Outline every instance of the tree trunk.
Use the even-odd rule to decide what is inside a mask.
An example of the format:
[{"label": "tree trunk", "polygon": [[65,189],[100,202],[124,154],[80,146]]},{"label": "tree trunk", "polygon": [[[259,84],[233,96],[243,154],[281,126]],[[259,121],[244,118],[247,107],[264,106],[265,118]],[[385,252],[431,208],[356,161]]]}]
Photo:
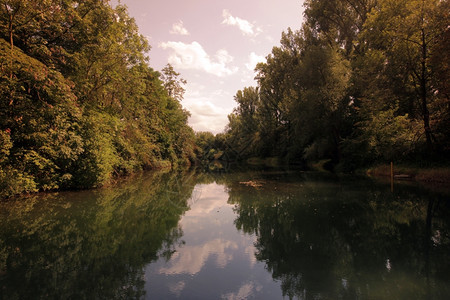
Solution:
[{"label": "tree trunk", "polygon": [[427,101],[428,101],[427,96],[427,72],[426,68],[427,48],[425,33],[423,27],[421,31],[422,37],[422,50],[421,67],[420,90],[420,94],[422,110],[423,121],[425,134],[426,138],[426,142],[428,150],[432,150],[432,134],[430,126],[430,118]]},{"label": "tree trunk", "polygon": [[11,56],[10,54],[11,74],[11,79],[12,77],[12,70],[13,52],[13,44],[14,46],[13,39],[13,14],[11,14],[9,19],[9,24],[8,28],[9,32],[10,44],[11,47],[10,52]]},{"label": "tree trunk", "polygon": [[[8,26],[10,42],[11,49],[10,50],[10,80],[14,79],[13,78],[14,73],[13,72],[13,45],[14,47],[13,38],[13,28],[14,14],[11,13],[9,20],[9,26]],[[14,93],[12,88],[10,91],[10,94],[9,105],[12,105],[14,101]]]}]

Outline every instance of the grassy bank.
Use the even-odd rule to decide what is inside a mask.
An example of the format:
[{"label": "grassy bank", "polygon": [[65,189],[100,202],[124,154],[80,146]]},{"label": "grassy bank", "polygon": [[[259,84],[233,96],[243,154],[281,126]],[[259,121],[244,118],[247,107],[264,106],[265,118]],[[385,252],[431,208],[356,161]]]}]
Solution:
[{"label": "grassy bank", "polygon": [[[410,166],[398,165],[394,165],[393,169],[394,173],[394,177],[397,179],[409,179],[423,182],[440,183],[450,183],[450,166],[424,168],[422,167]],[[389,164],[381,164],[368,169],[365,174],[372,176],[385,177],[391,177],[391,168]]]},{"label": "grassy bank", "polygon": [[268,157],[264,158],[256,157],[252,157],[246,160],[246,162],[250,165],[258,166],[277,167],[281,166],[281,161],[279,157]]}]

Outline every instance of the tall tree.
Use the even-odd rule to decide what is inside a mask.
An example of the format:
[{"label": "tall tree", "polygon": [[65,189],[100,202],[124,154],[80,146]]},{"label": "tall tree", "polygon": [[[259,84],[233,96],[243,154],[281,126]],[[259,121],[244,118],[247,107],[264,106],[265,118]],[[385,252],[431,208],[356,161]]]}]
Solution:
[{"label": "tall tree", "polygon": [[0,2],[0,123],[0,140],[5,144],[0,147],[0,187],[8,190],[2,196],[28,191],[55,189],[63,187],[86,187],[99,186],[109,182],[114,176],[130,173],[140,169],[174,165],[192,162],[194,154],[194,132],[187,124],[189,114],[180,104],[184,90],[178,88],[184,81],[178,78],[179,74],[171,68],[169,85],[161,80],[161,74],[148,67],[146,54],[150,48],[147,41],[139,32],[134,19],[129,16],[125,7],[121,5],[112,8],[107,0],[88,0],[84,1],[68,0],[5,0]]},{"label": "tall tree", "polygon": [[444,33],[448,30],[448,13],[445,9],[447,1],[431,0],[395,1],[391,0],[380,0],[377,9],[372,10],[365,25],[365,33],[372,48],[384,51],[388,65],[392,71],[397,70],[403,72],[395,76],[405,76],[408,81],[404,82],[414,91],[417,101],[414,105],[421,115],[427,148],[431,150],[436,140],[430,121],[430,104],[435,101],[437,89],[432,85],[433,71],[430,58]]},{"label": "tall tree", "polygon": [[361,51],[361,45],[355,42],[359,34],[362,30],[368,14],[372,8],[376,6],[377,0],[331,0],[327,1],[321,0],[307,0],[304,5],[305,9],[304,15],[308,26],[313,30],[323,35],[323,38],[332,43],[338,42],[339,46],[345,49],[347,56],[356,51],[357,53]]},{"label": "tall tree", "polygon": [[231,155],[237,155],[239,158],[254,155],[259,155],[261,145],[260,134],[261,126],[260,103],[259,92],[257,88],[251,87],[247,87],[242,90],[239,90],[234,97],[234,99],[238,105],[228,117],[229,123],[227,128],[229,139],[227,143],[232,152]]},{"label": "tall tree", "polygon": [[170,97],[178,101],[182,101],[185,90],[183,86],[188,82],[180,77],[180,73],[176,72],[171,64],[167,64],[162,70],[161,78],[164,84],[164,86],[168,93]]}]

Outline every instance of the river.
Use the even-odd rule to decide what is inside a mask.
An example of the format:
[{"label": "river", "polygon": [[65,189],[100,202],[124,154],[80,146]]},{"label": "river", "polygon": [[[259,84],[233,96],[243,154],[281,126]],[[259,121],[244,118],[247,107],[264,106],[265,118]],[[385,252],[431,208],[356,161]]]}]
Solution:
[{"label": "river", "polygon": [[390,184],[366,178],[345,177],[309,172],[276,170],[211,173],[180,172],[166,173],[157,172],[137,175],[111,187],[88,191],[48,193],[0,202],[0,299],[450,299],[450,203],[448,194],[420,187],[417,183],[396,183],[392,192]]}]

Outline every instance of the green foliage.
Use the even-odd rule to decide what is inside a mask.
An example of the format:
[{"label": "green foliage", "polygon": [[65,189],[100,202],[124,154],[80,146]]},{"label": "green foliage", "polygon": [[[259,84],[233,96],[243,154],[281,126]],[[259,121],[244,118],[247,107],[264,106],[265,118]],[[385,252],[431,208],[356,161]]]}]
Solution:
[{"label": "green foliage", "polygon": [[[429,0],[399,1],[307,0],[305,4],[305,22],[299,31],[286,30],[282,35],[279,47],[274,47],[265,62],[256,66],[258,86],[238,91],[235,98],[238,106],[230,117],[225,141],[231,148],[224,148],[229,154],[238,153],[233,157],[239,158],[276,156],[290,162],[327,160],[332,165],[339,164],[341,170],[351,170],[381,160],[405,160],[420,157],[432,160],[441,160],[448,155],[450,139],[448,124],[450,113],[448,86],[449,72],[447,55],[450,51],[448,40],[449,30],[448,1]],[[254,91],[254,95],[249,94],[250,89]]]},{"label": "green foliage", "polygon": [[[11,59],[11,55],[2,55],[0,61],[6,71],[1,79],[1,92],[3,100],[0,105],[0,127],[9,132],[11,145],[8,159],[6,164],[21,173],[29,180],[34,182],[39,189],[47,190],[58,188],[70,175],[66,174],[70,168],[70,164],[77,159],[78,155],[82,152],[82,143],[81,138],[77,132],[81,111],[76,105],[75,97],[70,88],[71,83],[66,79],[59,72],[49,68],[37,60],[32,58],[15,48],[13,54],[12,65],[7,59]],[[11,54],[6,43],[0,39],[0,52]]]},{"label": "green foliage", "polygon": [[0,130],[0,164],[6,162],[10,153],[10,149],[13,147],[10,136],[10,130],[4,131]]},{"label": "green foliage", "polygon": [[414,139],[412,127],[407,115],[403,116],[394,116],[394,110],[382,111],[371,117],[371,119],[363,123],[362,127],[363,131],[363,138],[366,138],[371,153],[386,160],[392,160],[402,155],[406,155],[412,151]]},{"label": "green foliage", "polygon": [[176,100],[180,101],[182,98],[185,91],[185,90],[182,85],[185,85],[187,82],[183,79],[177,77],[181,74],[176,72],[170,64],[167,64],[162,70],[162,74],[161,78],[164,83],[164,86],[168,93],[170,97]]},{"label": "green foliage", "polygon": [[85,116],[83,123],[85,127],[82,130],[84,134],[83,138],[84,144],[84,150],[74,169],[74,178],[75,186],[85,188],[99,186],[106,184],[111,180],[114,170],[118,167],[120,160],[115,148],[113,142],[115,136],[118,120],[108,115],[93,111],[89,115]]},{"label": "green foliage", "polygon": [[26,173],[21,172],[18,170],[7,166],[0,169],[0,197],[8,197],[23,193],[35,192],[38,191],[37,185],[34,177]]},{"label": "green foliage", "polygon": [[4,131],[0,131],[0,198],[7,197],[22,193],[33,192],[37,191],[36,184],[33,177],[16,169],[15,169],[8,165],[9,160],[10,150],[13,146],[10,136],[10,130]]},{"label": "green foliage", "polygon": [[23,185],[22,189],[12,187],[6,196],[24,191],[47,190],[62,188],[86,188],[107,184],[116,176],[135,172],[142,169],[159,167],[162,161],[169,161],[171,165],[190,164],[194,159],[194,132],[187,124],[189,113],[182,108],[179,102],[183,96],[185,82],[169,64],[163,71],[163,76],[148,66],[146,53],[150,48],[146,39],[139,33],[135,22],[128,14],[125,7],[120,5],[114,8],[104,1],[91,0],[82,2],[69,0],[59,1],[19,1],[9,1],[0,7],[0,124],[2,185],[6,187],[11,180],[7,177],[13,173],[17,179],[11,186]]},{"label": "green foliage", "polygon": [[370,47],[382,51],[385,55],[387,60],[385,67],[391,84],[387,86],[397,94],[401,107],[411,116],[421,120],[423,125],[423,131],[428,151],[441,146],[435,137],[436,131],[431,121],[443,111],[434,110],[433,103],[449,97],[442,95],[434,84],[435,78],[449,77],[442,72],[432,72],[439,69],[433,62],[431,58],[436,48],[448,30],[449,15],[443,11],[448,11],[448,1],[429,0],[425,1],[399,1],[385,0],[378,3],[378,9],[372,11],[369,15],[362,35],[369,43]]},{"label": "green foliage", "polygon": [[216,144],[216,137],[210,132],[196,132],[195,137],[195,142],[197,147],[196,152],[197,157],[202,163],[207,164],[211,161],[215,159],[219,151]]},{"label": "green foliage", "polygon": [[[249,157],[254,153],[259,151],[258,148],[260,145],[259,141],[260,119],[264,117],[259,112],[261,106],[261,102],[258,88],[248,87],[243,90],[237,92],[234,98],[238,105],[238,107],[234,109],[233,113],[228,116],[229,121],[228,128],[228,138],[227,143],[230,148],[234,149],[234,153],[229,154],[240,159]],[[271,123],[267,123],[268,126]]]},{"label": "green foliage", "polygon": [[361,161],[378,162],[382,162],[397,161],[407,159],[414,153],[415,145],[419,139],[415,134],[420,124],[413,124],[407,115],[396,115],[397,108],[387,110],[376,112],[368,119],[356,124],[357,128],[355,131],[356,135],[343,141],[343,150],[345,158],[344,161],[348,164],[354,164]]}]

